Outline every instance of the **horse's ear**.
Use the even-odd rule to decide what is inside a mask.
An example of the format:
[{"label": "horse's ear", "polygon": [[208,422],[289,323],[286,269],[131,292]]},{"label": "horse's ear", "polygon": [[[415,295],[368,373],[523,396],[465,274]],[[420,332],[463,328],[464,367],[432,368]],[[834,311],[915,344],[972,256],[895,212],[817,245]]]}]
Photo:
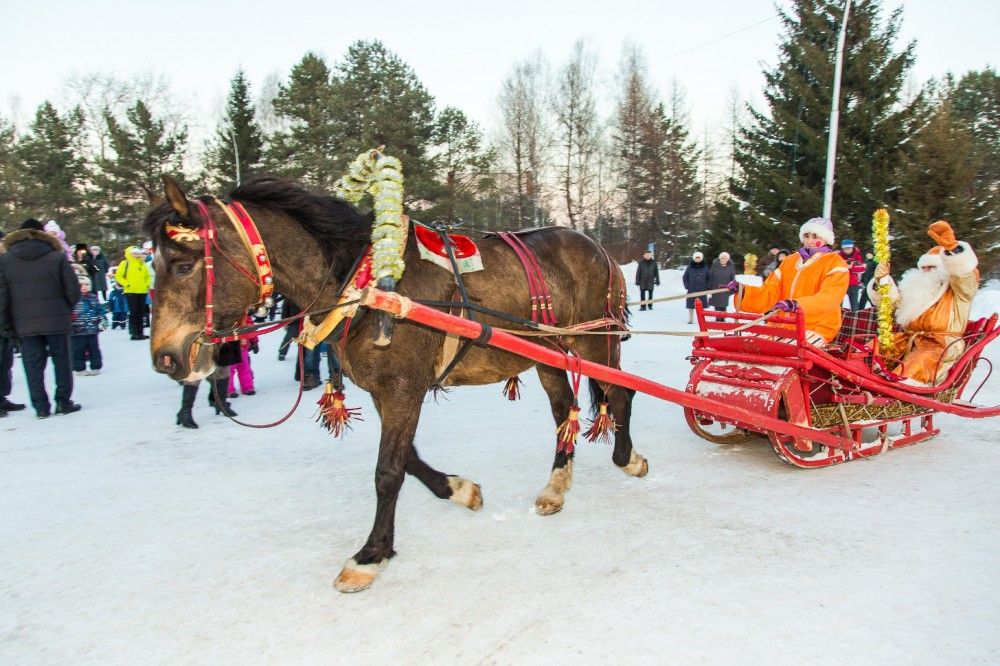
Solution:
[{"label": "horse's ear", "polygon": [[148,199],[151,206],[156,207],[165,202],[164,198],[157,194],[152,191],[144,182],[140,182],[140,186],[145,193]]},{"label": "horse's ear", "polygon": [[176,213],[183,219],[190,219],[190,214],[187,200],[184,193],[176,182],[169,176],[165,174],[162,177],[167,200]]}]

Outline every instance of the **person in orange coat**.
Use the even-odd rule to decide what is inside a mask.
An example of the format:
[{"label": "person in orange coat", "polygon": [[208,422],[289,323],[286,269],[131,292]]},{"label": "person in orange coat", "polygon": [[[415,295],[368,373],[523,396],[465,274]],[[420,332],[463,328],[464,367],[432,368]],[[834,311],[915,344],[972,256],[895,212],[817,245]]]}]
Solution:
[{"label": "person in orange coat", "polygon": [[927,232],[938,245],[919,258],[917,269],[911,269],[904,274],[897,288],[888,274],[888,266],[880,263],[876,268],[875,277],[868,285],[869,295],[875,304],[879,301],[874,286],[880,282],[891,284],[890,295],[895,305],[895,321],[902,330],[894,335],[891,349],[881,351],[885,357],[899,360],[894,372],[906,377],[908,383],[923,385],[938,383],[946,377],[949,369],[965,350],[964,336],[973,299],[979,287],[978,259],[968,242],[956,240],[953,230],[945,220],[931,224]]},{"label": "person in orange coat", "polygon": [[746,312],[763,313],[773,309],[789,313],[801,308],[804,313],[807,341],[820,347],[834,339],[842,326],[841,308],[850,280],[848,266],[842,257],[830,248],[835,240],[832,222],[825,218],[812,218],[800,227],[800,239],[803,245],[798,251],[785,258],[760,287],[745,286],[738,309]]}]

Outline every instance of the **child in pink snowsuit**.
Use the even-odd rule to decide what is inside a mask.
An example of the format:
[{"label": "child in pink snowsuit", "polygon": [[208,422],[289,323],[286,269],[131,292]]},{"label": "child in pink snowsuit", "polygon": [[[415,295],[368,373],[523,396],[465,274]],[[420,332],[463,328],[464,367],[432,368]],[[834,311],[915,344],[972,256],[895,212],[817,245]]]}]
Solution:
[{"label": "child in pink snowsuit", "polygon": [[[235,398],[239,396],[236,390],[236,379],[238,375],[241,392],[245,395],[255,395],[255,390],[249,352],[257,353],[259,349],[257,335],[240,341],[240,362],[230,366],[229,383],[229,398]],[[248,319],[246,323],[248,324],[252,321]]]}]

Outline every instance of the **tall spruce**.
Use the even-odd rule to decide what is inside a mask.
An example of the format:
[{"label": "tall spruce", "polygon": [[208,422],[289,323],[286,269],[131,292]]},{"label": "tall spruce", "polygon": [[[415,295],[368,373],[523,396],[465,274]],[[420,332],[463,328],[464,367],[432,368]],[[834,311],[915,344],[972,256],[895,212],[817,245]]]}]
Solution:
[{"label": "tall spruce", "polygon": [[157,189],[162,176],[167,173],[186,186],[183,164],[188,132],[184,126],[169,131],[165,119],[155,117],[143,101],[139,100],[127,110],[124,119],[117,118],[109,111],[105,111],[105,122],[108,128],[111,151],[106,158],[98,160],[99,171],[94,180],[98,190],[93,200],[99,205],[103,228],[115,238],[135,240],[139,237],[138,222],[148,210],[148,201],[142,189],[143,185]]},{"label": "tall spruce", "polygon": [[384,144],[386,153],[400,159],[403,165],[407,200],[434,200],[443,191],[435,179],[435,165],[430,153],[435,128],[434,101],[410,66],[376,40],[354,42],[349,48],[343,60],[336,65],[331,81],[330,119],[333,142],[329,149],[338,177],[359,153]]},{"label": "tall spruce", "polygon": [[255,117],[255,111],[250,95],[249,84],[243,71],[239,70],[232,79],[224,118],[214,135],[206,150],[205,167],[207,179],[220,189],[228,190],[247,174],[259,170],[262,164],[264,144],[263,135]]},{"label": "tall spruce", "polygon": [[308,51],[292,69],[287,83],[280,85],[272,105],[277,117],[287,128],[274,133],[270,139],[265,161],[269,169],[279,174],[302,181],[314,187],[329,189],[343,171],[336,154],[337,142],[332,123],[333,90],[331,84],[331,71],[322,57]]},{"label": "tall spruce", "polygon": [[86,163],[76,147],[75,138],[81,131],[83,117],[78,108],[61,116],[52,104],[47,101],[40,105],[26,135],[16,144],[15,157],[19,163],[16,170],[20,177],[17,197],[21,214],[38,218],[55,218],[68,234],[85,211],[83,204],[84,188],[87,177]]},{"label": "tall spruce", "polygon": [[[789,11],[778,11],[785,31],[776,67],[765,71],[767,111],[751,110],[751,123],[742,129],[735,156],[743,176],[730,181],[730,198],[720,205],[709,248],[718,250],[724,242],[742,244],[741,251],[754,250],[773,242],[794,246],[800,223],[822,212],[828,128],[837,38],[843,15],[843,2],[828,0],[792,0]],[[880,0],[858,0],[853,6],[848,20],[841,95],[840,123],[833,204],[833,216],[838,237],[869,238],[872,210],[894,203],[898,196],[897,163],[914,128],[914,104],[903,101],[901,92],[913,58],[913,42],[898,52],[894,50],[902,9],[894,10],[883,22]]]},{"label": "tall spruce", "polygon": [[657,242],[658,257],[668,263],[675,262],[703,244],[699,212],[701,205],[701,186],[698,175],[699,150],[689,136],[679,90],[674,89],[669,113],[661,103],[656,106],[648,120],[643,124],[642,157],[637,189],[641,215],[646,221],[639,229],[639,238],[647,242]]},{"label": "tall spruce", "polygon": [[655,101],[648,79],[648,71],[641,51],[636,46],[627,46],[620,65],[619,84],[619,93],[612,122],[612,148],[614,155],[614,167],[618,188],[621,194],[621,213],[626,234],[637,239],[642,245],[652,241],[649,215],[640,215],[641,210],[648,202],[643,201],[640,195],[640,180],[647,167],[647,161],[656,154],[658,146],[647,145],[645,141],[654,140],[660,145],[665,138],[658,131],[657,120],[654,116]]}]

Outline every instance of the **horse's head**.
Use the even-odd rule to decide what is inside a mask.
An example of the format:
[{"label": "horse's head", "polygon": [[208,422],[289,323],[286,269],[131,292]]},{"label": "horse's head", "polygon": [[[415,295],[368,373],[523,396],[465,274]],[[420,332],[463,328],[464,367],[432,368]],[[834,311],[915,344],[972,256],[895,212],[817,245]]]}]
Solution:
[{"label": "horse's head", "polygon": [[[216,230],[219,245],[247,270],[251,270],[250,259],[218,206],[210,202],[203,208],[188,199],[174,180],[164,176],[165,199],[150,193],[152,208],[143,225],[154,241],[155,297],[150,344],[154,369],[179,381],[196,381],[209,375],[216,367],[219,346],[206,339],[206,277],[203,232],[210,223],[203,217],[206,209]],[[226,330],[241,325],[248,309],[256,302],[258,288],[226,260],[216,254],[214,263],[215,281],[211,298],[215,329]]]}]

